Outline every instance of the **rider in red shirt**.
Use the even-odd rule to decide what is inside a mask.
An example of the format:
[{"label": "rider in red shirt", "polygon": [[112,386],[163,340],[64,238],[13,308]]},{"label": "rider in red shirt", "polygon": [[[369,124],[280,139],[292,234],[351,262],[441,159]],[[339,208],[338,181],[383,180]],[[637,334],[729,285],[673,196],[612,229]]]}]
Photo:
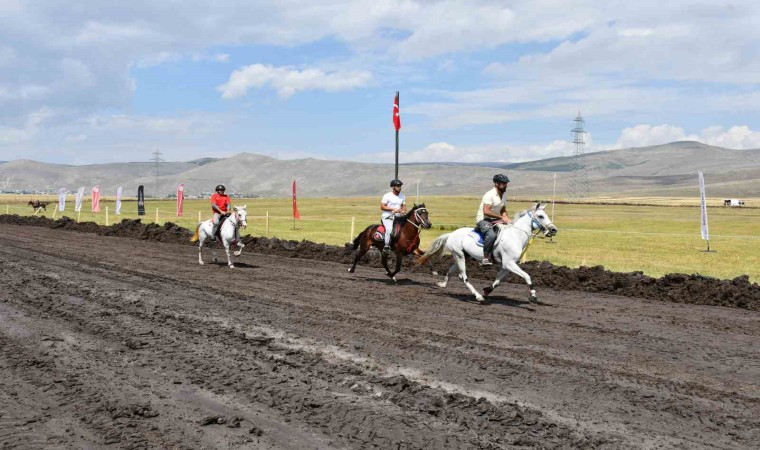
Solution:
[{"label": "rider in red shirt", "polygon": [[230,207],[230,198],[225,193],[226,189],[225,186],[221,184],[216,186],[215,190],[216,192],[210,197],[213,214],[213,221],[212,240],[215,242],[221,216],[227,214]]}]

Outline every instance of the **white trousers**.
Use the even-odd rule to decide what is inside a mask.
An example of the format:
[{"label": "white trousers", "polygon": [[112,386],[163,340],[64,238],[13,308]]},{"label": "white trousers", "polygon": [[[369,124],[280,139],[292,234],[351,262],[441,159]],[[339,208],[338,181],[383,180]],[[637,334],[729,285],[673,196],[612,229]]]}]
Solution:
[{"label": "white trousers", "polygon": [[384,242],[386,246],[390,244],[390,241],[392,230],[394,219],[394,214],[389,216],[382,216],[381,221],[385,228]]}]

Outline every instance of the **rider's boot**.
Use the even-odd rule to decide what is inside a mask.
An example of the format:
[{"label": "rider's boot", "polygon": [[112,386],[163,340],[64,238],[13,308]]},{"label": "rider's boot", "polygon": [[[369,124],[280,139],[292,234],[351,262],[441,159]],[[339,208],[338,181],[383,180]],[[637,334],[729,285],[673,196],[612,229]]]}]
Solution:
[{"label": "rider's boot", "polygon": [[216,242],[217,240],[217,236],[216,236],[218,231],[217,227],[214,227],[212,230],[212,234],[210,240],[212,242]]}]

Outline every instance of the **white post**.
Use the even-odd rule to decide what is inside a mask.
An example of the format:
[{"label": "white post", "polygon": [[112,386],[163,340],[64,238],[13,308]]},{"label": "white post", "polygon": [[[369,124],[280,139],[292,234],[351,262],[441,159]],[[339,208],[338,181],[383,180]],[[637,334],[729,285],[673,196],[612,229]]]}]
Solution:
[{"label": "white post", "polygon": [[198,214],[198,222],[201,222],[202,221],[201,216],[201,212],[199,209]]},{"label": "white post", "polygon": [[266,216],[265,233],[265,237],[269,238],[269,211],[266,211]]},{"label": "white post", "polygon": [[54,210],[54,213],[52,219],[55,219],[57,215],[58,209],[57,203],[56,206]]},{"label": "white post", "polygon": [[349,240],[349,242],[354,238],[355,226],[355,217],[352,217],[351,224]]},{"label": "white post", "polygon": [[420,181],[421,180],[417,179],[416,186],[416,199],[415,204],[419,203],[419,185]]},{"label": "white post", "polygon": [[80,221],[81,211],[81,208],[78,212],[77,210],[77,223],[81,222]]},{"label": "white post", "polygon": [[159,210],[160,209],[156,208],[155,213],[155,223],[158,224]]},{"label": "white post", "polygon": [[109,210],[108,206],[106,206],[105,211],[105,226],[109,226]]}]

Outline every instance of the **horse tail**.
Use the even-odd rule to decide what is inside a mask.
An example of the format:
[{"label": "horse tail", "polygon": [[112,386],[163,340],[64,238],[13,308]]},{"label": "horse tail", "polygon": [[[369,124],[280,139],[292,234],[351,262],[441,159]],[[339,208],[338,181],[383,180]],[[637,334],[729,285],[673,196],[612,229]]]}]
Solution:
[{"label": "horse tail", "polygon": [[361,239],[364,234],[373,226],[371,225],[370,225],[357,236],[354,240],[352,249],[354,250],[358,249],[361,244]]},{"label": "horse tail", "polygon": [[199,239],[199,229],[201,225],[201,223],[198,223],[196,226],[194,234],[190,240],[191,243],[197,242]]},{"label": "horse tail", "polygon": [[452,233],[448,233],[438,237],[438,238],[434,240],[430,246],[421,257],[416,260],[416,263],[420,265],[426,263],[430,260],[439,257],[443,252],[445,248],[446,243]]}]

